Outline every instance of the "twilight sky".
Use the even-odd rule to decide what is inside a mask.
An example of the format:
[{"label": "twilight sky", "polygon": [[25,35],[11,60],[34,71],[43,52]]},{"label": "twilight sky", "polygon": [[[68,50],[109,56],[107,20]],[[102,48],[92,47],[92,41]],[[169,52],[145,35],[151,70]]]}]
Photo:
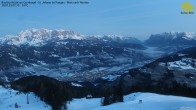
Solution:
[{"label": "twilight sky", "polygon": [[[160,33],[170,31],[176,31],[180,32],[183,31],[192,32],[196,32],[196,12],[192,15],[184,15],[180,14],[181,10],[181,4],[186,0],[85,0],[90,2],[90,4],[84,5],[78,4],[80,5],[32,5],[28,7],[0,7],[0,36],[2,37],[8,34],[11,35],[17,35],[20,31],[33,28],[61,29],[72,30],[82,34],[88,35],[103,34],[111,34],[124,35],[134,37],[141,39],[146,39],[152,34]],[[192,5],[196,7],[196,0],[188,0]],[[62,0],[47,0],[50,1],[64,1]],[[24,0],[14,0],[17,1],[26,1]],[[68,0],[73,1],[75,0]],[[40,0],[38,1],[44,1]],[[0,0],[1,1],[5,0]]]}]

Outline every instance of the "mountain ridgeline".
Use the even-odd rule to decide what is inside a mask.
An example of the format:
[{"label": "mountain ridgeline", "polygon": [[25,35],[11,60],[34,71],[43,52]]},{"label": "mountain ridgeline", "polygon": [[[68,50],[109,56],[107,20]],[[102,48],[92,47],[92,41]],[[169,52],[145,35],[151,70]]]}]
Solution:
[{"label": "mountain ridgeline", "polygon": [[151,35],[150,37],[147,41],[146,39],[146,44],[150,45],[151,46],[174,46],[189,45],[196,45],[196,34],[192,32],[164,32],[166,33]]},{"label": "mountain ridgeline", "polygon": [[145,44],[149,46],[157,47],[158,49],[158,50],[170,52],[170,53],[174,52],[187,48],[194,46],[196,46],[196,34],[192,32],[164,32],[166,33],[159,34],[155,34],[150,36],[150,38],[145,41]]}]

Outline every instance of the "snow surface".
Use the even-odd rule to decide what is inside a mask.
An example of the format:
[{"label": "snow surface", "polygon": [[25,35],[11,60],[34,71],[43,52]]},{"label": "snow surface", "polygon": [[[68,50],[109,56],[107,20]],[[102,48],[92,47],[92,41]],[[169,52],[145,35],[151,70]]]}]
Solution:
[{"label": "snow surface", "polygon": [[82,87],[82,85],[72,82],[71,85],[74,86],[78,87]]},{"label": "snow surface", "polygon": [[[116,103],[111,105],[105,106],[101,106],[101,99],[99,98],[85,99],[87,98],[78,99],[74,99],[68,106],[68,110],[196,110],[196,99],[192,98],[183,97],[166,95],[162,95],[151,93],[135,93],[124,96],[124,102]],[[142,100],[142,104],[139,104],[139,100]]]},{"label": "snow surface", "polygon": [[[12,90],[10,88],[10,90],[5,88],[1,86],[0,87],[0,110],[52,110],[50,106],[40,100],[41,99],[33,94],[35,93],[29,93],[28,96],[29,100],[29,104],[27,104],[27,94],[22,93],[17,95],[15,94],[19,91]],[[16,103],[21,107],[19,108],[15,108],[15,103]]]},{"label": "snow surface", "polygon": [[107,79],[109,81],[113,81],[119,77],[121,76],[119,75],[108,75],[101,78],[106,80]]},{"label": "snow surface", "polygon": [[[113,104],[106,106],[101,106],[101,103],[102,99],[100,98],[89,98],[73,99],[68,105],[68,110],[196,110],[196,99],[192,98],[183,97],[166,95],[162,95],[151,93],[143,93],[137,92],[139,93],[134,93],[124,96],[124,102],[121,102]],[[3,88],[5,87],[0,86],[0,110],[51,110],[51,107],[45,103],[41,101],[40,100],[39,98],[32,93],[28,93],[29,100],[29,104],[27,104],[27,95],[22,93],[23,94],[16,95],[17,91],[9,89]],[[16,109],[14,106],[15,103],[22,107]],[[139,100],[142,100],[142,104],[139,104]]]},{"label": "snow surface", "polygon": [[171,62],[168,63],[169,67],[174,68],[178,68],[186,70],[196,70],[191,64],[193,59],[189,58],[183,58],[182,60]]},{"label": "snow surface", "polygon": [[89,99],[83,98],[81,99],[74,99],[74,100],[69,103],[71,104],[68,104],[68,110],[92,110],[93,108],[97,108],[101,107],[101,99],[99,98],[93,98]]}]

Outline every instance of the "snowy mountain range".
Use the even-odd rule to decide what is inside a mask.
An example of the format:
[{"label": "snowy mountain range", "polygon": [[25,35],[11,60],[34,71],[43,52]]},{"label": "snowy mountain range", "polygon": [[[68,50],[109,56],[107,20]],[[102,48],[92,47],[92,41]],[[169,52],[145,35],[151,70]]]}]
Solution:
[{"label": "snowy mountain range", "polygon": [[17,36],[8,36],[1,39],[0,48],[0,79],[7,82],[12,81],[25,76],[36,75],[44,75],[52,77],[61,80],[65,81],[70,80],[94,80],[100,77],[105,77],[111,74],[120,74],[124,71],[131,67],[136,66],[145,61],[150,59],[148,55],[143,54],[141,51],[145,49],[146,47],[142,45],[140,41],[134,38],[113,35],[93,36],[88,36],[82,35],[72,31],[60,30],[35,29],[31,29],[20,32]]},{"label": "snowy mountain range", "polygon": [[147,40],[146,41],[147,44],[153,46],[166,46],[171,45],[169,46],[176,45],[195,45],[196,43],[195,44],[196,40],[196,34],[193,32],[164,32],[166,33],[151,35],[149,39]]},{"label": "snowy mountain range", "polygon": [[153,46],[171,46],[180,45],[178,46],[183,45],[196,45],[196,33],[192,32],[164,32],[166,33],[151,35],[149,39],[147,40],[146,41],[147,44]]},{"label": "snowy mountain range", "polygon": [[163,32],[165,33],[151,35],[150,38],[145,41],[145,44],[148,46],[152,46],[157,48],[157,50],[166,51],[164,52],[171,53],[176,52],[180,50],[188,48],[194,46],[196,46],[196,34],[193,32]]},{"label": "snowy mountain range", "polygon": [[85,36],[78,34],[72,31],[60,30],[56,30],[40,29],[41,30],[35,29],[31,29],[29,30],[25,30],[21,32],[16,36],[13,36],[9,35],[2,39],[2,43],[4,44],[15,45],[19,46],[20,45],[24,45],[37,46],[44,45],[46,41],[47,42],[51,40],[55,40],[70,39],[79,39],[77,40],[85,39]]},{"label": "snowy mountain range", "polygon": [[120,36],[116,35],[103,35],[88,36],[77,33],[73,31],[63,30],[57,30],[39,29],[28,29],[30,30],[25,30],[21,32],[16,36],[8,35],[0,40],[2,44],[17,45],[17,46],[22,45],[36,46],[40,46],[52,41],[69,40],[67,39],[78,40],[100,40],[100,39],[105,41],[109,40],[121,42],[125,42],[130,43],[130,42],[135,43],[140,43],[140,41],[135,38],[129,37]]}]

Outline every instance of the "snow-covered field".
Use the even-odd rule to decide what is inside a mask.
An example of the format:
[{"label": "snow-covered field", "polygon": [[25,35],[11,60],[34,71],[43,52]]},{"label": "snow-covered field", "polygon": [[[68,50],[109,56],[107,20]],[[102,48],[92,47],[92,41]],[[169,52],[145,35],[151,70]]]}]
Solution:
[{"label": "snow-covered field", "polygon": [[[173,96],[166,95],[162,95],[151,93],[135,93],[124,96],[124,102],[112,104],[107,106],[101,106],[101,98],[94,98],[88,99],[84,98],[80,99],[75,99],[68,104],[68,110],[196,110],[196,99],[192,98]],[[40,100],[39,98],[32,93],[28,94],[29,102],[29,104],[27,104],[27,95],[25,94],[15,94],[19,91],[5,89],[1,85],[0,88],[0,110],[51,110],[51,107],[45,103],[41,101]],[[21,107],[19,108],[15,108],[15,103],[16,103]],[[142,104],[139,104],[139,100],[142,100]]]},{"label": "snow-covered field", "polygon": [[[22,93],[20,95],[18,91],[5,89],[4,87],[0,86],[0,110],[52,110],[50,106],[45,103],[41,101],[40,102],[40,98],[36,96],[32,93],[30,93],[28,94],[29,104],[27,104],[27,95]],[[19,107],[20,108],[15,108],[15,106],[16,102]]]},{"label": "snow-covered field", "polygon": [[[182,97],[174,96],[162,95],[150,93],[134,93],[124,97],[124,102],[121,103],[117,103],[110,105],[102,107],[101,106],[101,99],[98,98],[94,99],[86,99],[84,98],[80,99],[76,99],[71,102],[68,106],[69,109],[67,110],[196,110],[196,99],[192,98]],[[139,104],[139,100],[142,100],[142,104]]]}]

